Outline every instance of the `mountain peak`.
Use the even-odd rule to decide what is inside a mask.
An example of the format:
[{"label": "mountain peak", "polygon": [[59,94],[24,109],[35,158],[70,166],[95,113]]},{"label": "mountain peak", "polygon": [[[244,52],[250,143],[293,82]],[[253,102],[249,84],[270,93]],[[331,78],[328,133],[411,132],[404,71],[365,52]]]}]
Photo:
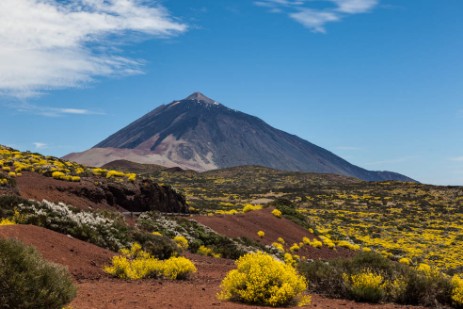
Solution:
[{"label": "mountain peak", "polygon": [[199,92],[195,92],[183,100],[179,100],[159,107],[97,144],[92,151],[79,157],[80,162],[93,162],[106,163],[118,159],[123,159],[135,162],[174,166],[201,171],[244,165],[257,165],[282,170],[339,174],[372,181],[394,180],[411,181],[405,176],[393,173],[369,171],[354,165],[326,150],[298,137],[272,127],[259,118],[229,109]]},{"label": "mountain peak", "polygon": [[210,104],[218,105],[218,102],[206,96],[200,92],[195,92],[183,100],[193,100],[205,103]]}]

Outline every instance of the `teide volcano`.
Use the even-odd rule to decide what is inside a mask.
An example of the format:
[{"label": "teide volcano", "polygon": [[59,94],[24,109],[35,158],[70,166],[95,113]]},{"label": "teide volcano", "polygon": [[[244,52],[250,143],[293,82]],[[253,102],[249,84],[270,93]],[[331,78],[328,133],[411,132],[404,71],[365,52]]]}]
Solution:
[{"label": "teide volcano", "polygon": [[413,181],[409,178],[393,172],[377,172],[365,170],[350,163],[328,151],[298,137],[274,128],[258,118],[229,108],[199,93],[195,93],[184,99],[161,106],[117,132],[85,152],[69,154],[64,158],[88,165],[100,166],[114,160],[123,159],[140,163],[150,163],[171,167],[175,166],[200,171],[244,165],[258,165],[283,170],[338,174],[355,177],[365,180],[392,180]]}]

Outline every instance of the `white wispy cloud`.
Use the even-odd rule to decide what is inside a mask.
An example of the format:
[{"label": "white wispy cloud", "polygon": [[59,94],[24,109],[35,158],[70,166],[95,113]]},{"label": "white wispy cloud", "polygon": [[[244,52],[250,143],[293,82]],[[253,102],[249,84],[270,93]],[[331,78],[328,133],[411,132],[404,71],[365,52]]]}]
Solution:
[{"label": "white wispy cloud", "polygon": [[335,22],[340,21],[347,16],[357,14],[366,13],[370,11],[378,5],[380,0],[321,0],[317,1],[309,0],[261,0],[253,2],[258,6],[264,7],[275,13],[284,13],[294,20],[315,32],[324,33],[326,32],[325,24]]},{"label": "white wispy cloud", "polygon": [[45,149],[49,146],[45,143],[41,142],[34,142],[33,144],[36,150],[37,149]]},{"label": "white wispy cloud", "polygon": [[116,41],[127,41],[131,34],[141,33],[149,37],[167,37],[186,31],[187,25],[177,21],[161,6],[144,0],[0,0],[0,94],[21,97],[26,97],[51,89],[80,86],[101,76],[124,75],[140,73],[141,61],[124,57],[117,49]]},{"label": "white wispy cloud", "polygon": [[325,31],[324,25],[329,22],[334,22],[340,20],[340,16],[334,12],[324,11],[318,11],[310,9],[303,9],[298,12],[290,14],[290,17],[297,21],[303,25],[311,29],[312,31],[317,32],[324,33]]},{"label": "white wispy cloud", "polygon": [[67,115],[104,115],[105,113],[98,111],[94,111],[86,109],[75,108],[71,108],[65,107],[67,108],[56,107],[42,106],[26,103],[22,103],[18,104],[3,104],[3,106],[8,108],[13,109],[19,112],[39,115],[49,117],[57,117]]},{"label": "white wispy cloud", "polygon": [[333,0],[331,1],[338,5],[337,6],[336,10],[342,13],[353,14],[365,13],[369,11],[377,5],[379,0]]},{"label": "white wispy cloud", "polygon": [[458,156],[450,158],[451,161],[459,162],[463,162],[463,156]]}]

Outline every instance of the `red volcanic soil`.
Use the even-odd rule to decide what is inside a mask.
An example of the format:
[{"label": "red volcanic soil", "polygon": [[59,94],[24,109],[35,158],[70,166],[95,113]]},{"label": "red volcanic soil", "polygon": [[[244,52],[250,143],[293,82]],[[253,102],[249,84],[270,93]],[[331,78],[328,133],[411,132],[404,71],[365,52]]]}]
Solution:
[{"label": "red volcanic soil", "polygon": [[[219,284],[228,271],[234,267],[233,260],[217,259],[190,254],[186,255],[197,265],[198,271],[191,279],[184,281],[154,280],[125,281],[109,277],[101,271],[102,267],[107,264],[114,253],[109,251],[67,236],[40,227],[21,225],[12,226],[0,226],[0,238],[14,238],[35,247],[47,260],[67,266],[74,277],[78,290],[77,296],[70,305],[75,309],[120,309],[195,308],[199,309],[208,308],[251,309],[263,308],[216,300],[216,295],[219,291]],[[362,304],[351,301],[330,299],[314,294],[312,304],[304,308],[361,309],[375,309],[412,308],[403,306],[389,304],[381,305]]]},{"label": "red volcanic soil", "polygon": [[123,209],[116,206],[111,206],[106,203],[96,203],[86,198],[70,193],[73,191],[77,191],[83,188],[87,188],[91,190],[96,190],[97,186],[90,180],[93,178],[85,179],[76,183],[58,180],[54,179],[50,177],[46,177],[37,173],[24,171],[22,176],[16,178],[17,187],[21,196],[27,199],[33,199],[39,201],[46,200],[57,203],[60,202],[82,209],[102,209],[121,210]]},{"label": "red volcanic soil", "polygon": [[[202,224],[211,228],[218,233],[232,238],[245,237],[257,241],[266,245],[270,245],[274,242],[276,242],[278,237],[282,237],[285,240],[287,249],[295,243],[301,243],[303,237],[307,237],[312,240],[317,237],[306,230],[288,219],[275,217],[271,212],[274,208],[269,207],[258,211],[252,211],[244,214],[230,215],[202,216],[195,216],[194,220]],[[338,248],[334,250],[324,247],[318,249],[305,245],[295,254],[311,259],[330,259],[340,257],[352,256],[352,251],[342,248]],[[263,238],[258,237],[257,233],[260,229],[266,233]]]},{"label": "red volcanic soil", "polygon": [[31,225],[13,225],[9,226],[0,226],[0,238],[11,238],[16,239],[28,245],[34,246],[42,255],[46,259],[52,262],[67,266],[71,274],[77,279],[96,279],[107,275],[102,272],[102,267],[109,262],[114,253],[108,250],[100,248],[94,245],[47,229]]}]

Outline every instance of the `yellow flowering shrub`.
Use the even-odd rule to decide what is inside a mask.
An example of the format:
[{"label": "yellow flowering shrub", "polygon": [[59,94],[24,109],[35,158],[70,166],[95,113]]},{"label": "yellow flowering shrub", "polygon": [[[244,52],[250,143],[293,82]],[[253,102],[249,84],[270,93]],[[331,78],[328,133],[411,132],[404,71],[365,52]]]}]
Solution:
[{"label": "yellow flowering shrub", "polygon": [[[229,210],[217,210],[216,209],[215,214],[222,215],[235,215],[239,213],[236,209],[233,209]],[[191,212],[191,208],[190,206],[190,210]]]},{"label": "yellow flowering shrub", "polygon": [[428,276],[432,276],[431,275],[433,271],[431,267],[427,264],[423,263],[420,263],[417,268],[417,270]]},{"label": "yellow flowering shrub", "polygon": [[341,240],[343,241],[339,241],[337,244],[338,247],[343,247],[348,249],[351,250],[355,251],[360,250],[360,246],[356,244],[351,243],[347,241]]},{"label": "yellow flowering shrub", "polygon": [[188,241],[185,237],[181,235],[178,235],[174,237],[174,241],[180,249],[184,250],[188,249],[189,245]]},{"label": "yellow flowering shrub", "polygon": [[399,263],[406,265],[411,265],[411,260],[409,258],[403,257],[404,258],[399,259]]},{"label": "yellow flowering shrub", "polygon": [[281,253],[284,253],[285,250],[283,245],[281,243],[277,242],[273,242],[272,245],[275,248]]},{"label": "yellow flowering shrub", "polygon": [[367,271],[356,274],[349,276],[346,274],[343,275],[343,280],[355,299],[359,301],[378,302],[384,297],[386,284],[383,276],[379,274],[376,274],[368,270]]},{"label": "yellow flowering shrub", "polygon": [[236,261],[237,268],[229,272],[221,283],[221,291],[218,295],[219,299],[225,300],[229,300],[251,304],[271,306],[285,306],[290,304],[299,302],[308,303],[310,297],[301,295],[307,288],[307,284],[304,277],[300,276],[293,267],[275,259],[271,256],[263,252],[247,253]]},{"label": "yellow flowering shrub", "polygon": [[186,279],[191,273],[195,273],[197,270],[194,264],[188,259],[184,257],[172,257],[164,261],[160,261],[162,270],[162,275],[167,278],[174,280],[179,279]]},{"label": "yellow flowering shrub", "polygon": [[299,244],[295,243],[290,247],[290,251],[292,252],[299,251],[301,247],[300,246]]},{"label": "yellow flowering shrub", "polygon": [[325,236],[319,236],[319,237],[321,240],[323,244],[324,245],[331,249],[334,249],[335,247],[335,245],[333,241],[327,237]]},{"label": "yellow flowering shrub", "polygon": [[14,225],[17,224],[13,221],[9,219],[5,218],[4,218],[0,220],[0,226]]},{"label": "yellow flowering shrub", "polygon": [[278,237],[277,239],[277,243],[278,242],[282,244],[285,244],[285,240],[281,237]]},{"label": "yellow flowering shrub", "polygon": [[106,175],[108,171],[104,169],[100,168],[94,168],[93,170],[92,168],[92,173],[96,176],[104,176],[102,177],[106,176]]},{"label": "yellow flowering shrub", "polygon": [[451,280],[452,288],[452,292],[451,297],[453,302],[458,306],[463,306],[463,280],[460,276],[456,275],[454,275]]},{"label": "yellow flowering shrub", "polygon": [[303,239],[302,239],[304,244],[311,246],[315,248],[321,248],[323,245],[324,244],[320,241],[314,238],[315,239],[311,240],[307,237],[303,237]]},{"label": "yellow flowering shrub", "polygon": [[275,217],[280,218],[282,217],[282,212],[280,211],[281,210],[275,209],[271,212]]},{"label": "yellow flowering shrub", "polygon": [[258,237],[263,238],[265,236],[265,232],[261,230],[260,229],[257,233]]},{"label": "yellow flowering shrub", "polygon": [[118,171],[114,170],[111,170],[106,173],[106,178],[117,177],[124,177],[126,173]]},{"label": "yellow flowering shrub", "polygon": [[288,265],[295,266],[296,262],[295,256],[293,256],[290,252],[289,254],[288,252],[284,254],[284,262]]},{"label": "yellow flowering shrub", "polygon": [[55,179],[62,179],[66,176],[65,175],[64,173],[59,171],[56,171],[52,173],[52,177]]},{"label": "yellow flowering shrub", "polygon": [[196,253],[205,256],[210,256],[216,258],[220,258],[221,256],[221,254],[219,253],[215,253],[212,248],[209,248],[203,245],[201,245],[198,249]]},{"label": "yellow flowering shrub", "polygon": [[260,210],[264,207],[263,206],[259,204],[255,205],[251,204],[245,204],[242,211],[245,213],[252,211]]},{"label": "yellow flowering shrub", "polygon": [[172,257],[166,260],[161,261],[152,257],[150,254],[142,250],[142,247],[138,243],[134,243],[130,249],[124,249],[120,250],[121,255],[113,257],[111,265],[104,268],[105,272],[119,278],[135,280],[146,278],[155,278],[163,276],[163,277],[175,280],[176,279],[185,279],[192,273],[196,272],[196,267],[191,261],[183,257]]},{"label": "yellow flowering shrub", "polygon": [[128,173],[130,174],[126,174],[128,180],[132,182],[134,182],[136,179],[137,175],[134,173]]}]

